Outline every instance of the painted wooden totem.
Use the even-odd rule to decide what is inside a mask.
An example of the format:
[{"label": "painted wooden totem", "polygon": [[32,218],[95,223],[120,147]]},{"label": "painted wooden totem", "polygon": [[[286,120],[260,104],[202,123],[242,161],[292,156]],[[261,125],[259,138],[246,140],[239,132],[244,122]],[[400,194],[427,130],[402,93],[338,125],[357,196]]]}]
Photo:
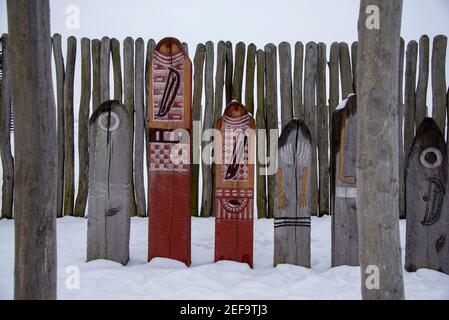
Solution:
[{"label": "painted wooden totem", "polygon": [[274,265],[285,263],[303,266],[310,267],[311,263],[311,251],[310,246],[311,238],[311,180],[312,154],[311,135],[303,120],[293,119],[284,127],[278,143],[278,166],[275,193],[274,232]]},{"label": "painted wooden totem", "polygon": [[150,68],[148,112],[149,142],[147,147],[149,188],[148,214],[149,220],[149,234],[148,261],[157,256],[179,260],[190,266],[191,260],[191,186],[192,182],[191,167],[192,160],[190,138],[192,125],[191,108],[191,63],[180,42],[173,38],[165,38],[159,42],[155,48]]},{"label": "painted wooden totem", "polygon": [[427,268],[437,270],[449,274],[449,204],[447,176],[448,172],[448,160],[447,147],[444,138],[435,121],[430,118],[425,118],[418,129],[408,159],[406,171],[406,212],[407,220],[405,269],[411,272],[421,268]]},{"label": "painted wooden totem", "polygon": [[253,264],[253,235],[254,181],[254,138],[255,121],[243,105],[233,100],[226,108],[223,116],[217,120],[216,127],[221,133],[221,138],[215,138],[215,201],[215,261],[226,260],[248,263],[251,268]]},{"label": "painted wooden totem", "polygon": [[356,129],[357,99],[355,95],[351,95],[333,114],[331,144],[331,196],[332,218],[332,266],[347,265],[355,266],[359,264],[358,226],[358,222],[356,202],[357,191],[356,186],[356,152],[357,148],[356,133]]},{"label": "painted wooden totem", "polygon": [[87,261],[98,259],[107,259],[126,265],[129,259],[130,220],[132,205],[132,155],[133,133],[131,119],[123,104],[117,101],[106,101],[91,115],[89,126],[89,175],[87,253]]}]

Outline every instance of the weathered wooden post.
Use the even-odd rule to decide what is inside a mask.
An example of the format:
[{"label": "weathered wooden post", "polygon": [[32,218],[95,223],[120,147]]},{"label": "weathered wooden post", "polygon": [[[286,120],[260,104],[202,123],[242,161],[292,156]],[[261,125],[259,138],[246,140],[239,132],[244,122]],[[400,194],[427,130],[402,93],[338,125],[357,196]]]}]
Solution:
[{"label": "weathered wooden post", "polygon": [[138,38],[135,42],[135,94],[134,92],[135,100],[135,119],[134,142],[134,184],[136,208],[136,212],[137,216],[143,217],[147,216],[146,207],[144,181],[144,170],[145,126],[144,103],[144,78],[145,56],[145,44],[143,38]]},{"label": "weathered wooden post", "polygon": [[121,59],[120,50],[120,42],[116,38],[112,38],[110,41],[113,70],[114,86],[114,100],[121,101],[122,101],[123,97],[122,78]]},{"label": "weathered wooden post", "polygon": [[2,163],[3,182],[2,189],[2,197],[0,217],[1,218],[13,219],[13,200],[14,178],[14,161],[11,148],[11,133],[10,129],[11,121],[11,75],[9,67],[10,60],[9,55],[9,44],[8,37],[5,33],[1,38],[1,63],[2,77],[0,85],[0,151]]},{"label": "weathered wooden post", "polygon": [[443,35],[438,35],[433,39],[432,56],[432,106],[432,116],[438,125],[441,131],[445,132],[446,114],[446,108],[445,104],[447,87],[446,82],[446,77],[445,73],[446,69],[446,59],[447,37]]},{"label": "weathered wooden post", "polygon": [[234,61],[233,54],[233,49],[231,41],[227,41],[226,44],[226,60],[225,81],[225,88],[226,104],[228,104],[231,102],[233,93],[232,94],[233,78],[233,72],[234,68],[233,61]]},{"label": "weathered wooden post", "polygon": [[406,53],[405,76],[405,83],[404,118],[404,152],[405,158],[408,158],[410,150],[415,134],[415,97],[416,75],[417,53],[418,45],[416,41],[413,40],[408,43]]},{"label": "weathered wooden post", "polygon": [[274,266],[285,263],[303,266],[310,267],[311,263],[311,252],[310,248],[311,236],[311,212],[310,208],[311,200],[311,177],[310,173],[312,161],[312,153],[311,136],[307,127],[303,121],[298,119],[293,119],[283,128],[278,145],[278,165],[275,201],[274,224]]},{"label": "weathered wooden post", "polygon": [[351,48],[351,64],[352,70],[353,88],[353,92],[356,93],[357,83],[357,58],[358,46],[358,42],[356,41],[352,43]]},{"label": "weathered wooden post", "polygon": [[242,104],[234,101],[227,105],[223,115],[217,122],[216,127],[222,136],[214,140],[216,156],[216,173],[215,178],[216,194],[215,231],[215,261],[226,260],[248,263],[251,268],[253,267],[253,221],[254,199],[254,148],[255,141],[254,137],[255,121]]},{"label": "weathered wooden post", "polygon": [[93,39],[91,43],[92,47],[92,106],[93,112],[99,107],[101,103],[100,94],[101,89],[100,80],[100,57],[101,45],[101,41],[97,39]]},{"label": "weathered wooden post", "polygon": [[293,106],[292,85],[292,81],[291,48],[289,42],[281,42],[279,45],[279,58],[280,80],[281,121],[281,127],[284,128],[287,124],[293,117]]},{"label": "weathered wooden post", "polygon": [[[147,145],[149,142],[149,135],[148,118],[149,98],[149,94],[150,90],[149,88],[150,80],[151,63],[153,56],[154,49],[156,45],[155,41],[153,39],[149,39],[147,43],[146,55],[145,68],[145,107],[144,111],[145,119],[144,126],[145,124],[145,140]],[[147,166],[148,164],[148,159],[146,156]]]},{"label": "weathered wooden post", "polygon": [[420,125],[423,120],[427,117],[427,94],[429,74],[429,38],[427,35],[423,35],[419,40],[419,57],[418,82],[416,90],[415,115],[415,128],[417,129]]},{"label": "weathered wooden post", "polygon": [[225,76],[226,51],[226,45],[224,41],[219,41],[217,45],[217,64],[215,76],[215,81],[214,104],[214,109],[213,113],[214,117],[214,125],[218,119],[222,115],[224,86]]},{"label": "weathered wooden post", "polygon": [[[400,249],[399,226],[399,191],[398,120],[397,116],[400,32],[402,9],[402,1],[378,0],[361,0],[358,29],[357,109],[357,199],[359,223],[359,250],[361,269],[361,290],[363,299],[404,299],[404,294]],[[374,273],[379,281],[372,282]],[[380,25],[376,23],[376,18],[380,18]]]},{"label": "weathered wooden post", "polygon": [[304,48],[303,43],[298,41],[295,45],[294,69],[293,72],[293,101],[294,105],[293,109],[294,113],[294,117],[299,119],[304,120],[304,115],[303,92],[303,68],[304,52]]},{"label": "weathered wooden post", "polygon": [[242,42],[237,42],[235,49],[235,56],[233,76],[232,87],[232,99],[241,102],[242,100],[242,91],[243,79],[244,67],[245,57],[246,45]]},{"label": "weathered wooden post", "polygon": [[55,65],[56,83],[56,97],[57,119],[57,138],[58,148],[57,187],[57,193],[56,197],[57,201],[57,217],[63,217],[64,184],[64,160],[65,146],[64,121],[65,117],[64,112],[64,83],[65,73],[64,60],[62,52],[62,42],[60,34],[54,34],[52,41],[53,53]]},{"label": "weathered wooden post", "polygon": [[398,124],[399,128],[398,133],[399,149],[398,153],[399,161],[399,214],[400,218],[405,218],[405,172],[404,149],[403,129],[404,113],[404,96],[403,92],[404,70],[404,61],[405,41],[401,36],[400,42],[399,63],[398,96]]},{"label": "weathered wooden post", "polygon": [[255,73],[256,53],[257,47],[252,43],[247,46],[246,68],[245,87],[245,105],[248,111],[254,116],[254,87]]},{"label": "weathered wooden post", "polygon": [[149,187],[148,192],[151,199],[148,204],[149,230],[149,240],[148,259],[155,257],[164,257],[179,260],[190,266],[191,258],[190,251],[191,213],[192,159],[190,138],[192,130],[191,87],[191,62],[183,51],[181,43],[176,38],[164,38],[157,45],[154,50],[150,71],[149,115],[150,140],[147,151],[150,162],[148,167]]},{"label": "weathered wooden post", "polygon": [[102,103],[92,115],[89,124],[89,195],[87,243],[87,261],[98,259],[106,259],[126,265],[129,259],[130,217],[132,213],[132,191],[130,187],[132,180],[132,154],[133,134],[131,120],[124,106],[121,102],[113,100]]},{"label": "weathered wooden post", "polygon": [[201,143],[201,110],[202,108],[201,103],[203,84],[203,76],[205,53],[205,46],[202,44],[197,44],[194,60],[194,73],[193,77],[194,83],[192,105],[192,116],[195,128],[192,135],[192,155],[194,160],[192,166],[192,216],[200,216],[199,205],[199,173],[201,157],[200,147]]},{"label": "weathered wooden post", "polygon": [[11,76],[12,99],[14,103],[14,117],[15,133],[15,173],[14,190],[15,246],[14,299],[56,299],[57,264],[56,255],[56,233],[57,151],[55,103],[52,88],[50,18],[50,10],[49,1],[45,0],[33,1],[16,0],[7,2],[10,51]]},{"label": "weathered wooden post", "polygon": [[342,99],[346,99],[350,93],[354,93],[353,86],[353,78],[351,68],[351,61],[348,44],[342,41],[339,45],[339,61],[341,81],[341,87]]},{"label": "weathered wooden post", "polygon": [[100,79],[100,103],[110,100],[110,70],[111,46],[109,37],[104,37],[101,39],[100,50],[100,71],[99,75]]},{"label": "weathered wooden post", "polygon": [[88,134],[90,110],[91,86],[91,63],[90,40],[87,38],[81,38],[81,92],[78,121],[78,143],[79,165],[78,192],[75,203],[74,216],[80,217],[84,218],[88,194],[88,164],[89,160],[88,153]]},{"label": "weathered wooden post", "polygon": [[330,132],[332,132],[332,122],[333,114],[335,110],[339,103],[340,98],[339,91],[340,86],[339,85],[339,52],[340,50],[339,43],[333,42],[330,47],[329,70],[329,120]]},{"label": "weathered wooden post", "polygon": [[348,265],[355,266],[359,265],[358,222],[356,199],[357,193],[356,169],[357,143],[356,133],[357,119],[357,99],[355,95],[351,95],[341,103],[341,107],[334,112],[333,119],[331,141],[331,199],[333,211],[332,214],[332,266]]},{"label": "weathered wooden post", "polygon": [[69,37],[67,40],[66,72],[64,82],[64,132],[65,136],[64,151],[64,192],[63,215],[73,215],[74,207],[74,126],[74,86],[75,66],[77,45],[77,41],[75,37]]},{"label": "weathered wooden post", "polygon": [[449,203],[447,194],[448,186],[447,182],[448,166],[448,159],[447,148],[444,137],[436,122],[430,118],[425,118],[417,131],[413,144],[407,166],[406,185],[407,234],[406,239],[406,256],[405,267],[407,271],[413,272],[420,268],[429,268],[449,274]]}]

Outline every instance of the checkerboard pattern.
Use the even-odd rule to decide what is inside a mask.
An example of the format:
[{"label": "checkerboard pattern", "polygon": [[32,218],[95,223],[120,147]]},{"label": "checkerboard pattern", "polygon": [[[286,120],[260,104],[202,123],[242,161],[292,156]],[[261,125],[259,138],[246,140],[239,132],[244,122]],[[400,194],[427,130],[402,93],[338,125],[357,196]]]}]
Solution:
[{"label": "checkerboard pattern", "polygon": [[188,144],[160,143],[150,143],[150,171],[171,171],[186,172],[188,169],[190,164],[189,161],[190,147]]}]

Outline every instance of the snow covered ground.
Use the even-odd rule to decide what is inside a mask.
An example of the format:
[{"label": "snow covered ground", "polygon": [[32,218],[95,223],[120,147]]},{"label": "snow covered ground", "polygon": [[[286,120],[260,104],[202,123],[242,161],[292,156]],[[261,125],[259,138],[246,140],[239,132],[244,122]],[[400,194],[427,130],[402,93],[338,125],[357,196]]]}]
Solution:
[{"label": "snow covered ground", "polygon": [[[87,219],[68,217],[58,220],[58,299],[65,299],[360,299],[360,281],[359,268],[344,266],[330,269],[331,227],[331,217],[312,218],[312,269],[288,265],[281,265],[276,268],[272,268],[273,244],[273,220],[255,220],[254,269],[250,269],[247,265],[228,261],[213,263],[214,233],[214,219],[193,218],[192,231],[192,266],[188,268],[180,262],[159,258],[147,263],[147,218],[132,218],[130,249],[130,261],[128,266],[124,267],[117,263],[101,260],[85,263]],[[449,299],[449,276],[435,271],[421,269],[415,273],[404,272],[406,295],[406,299]],[[13,221],[0,220],[0,299],[11,299],[13,295],[14,241]],[[80,289],[70,289],[65,286],[68,278],[78,266],[80,274]],[[401,220],[401,240],[404,247],[405,231],[405,222]]]}]

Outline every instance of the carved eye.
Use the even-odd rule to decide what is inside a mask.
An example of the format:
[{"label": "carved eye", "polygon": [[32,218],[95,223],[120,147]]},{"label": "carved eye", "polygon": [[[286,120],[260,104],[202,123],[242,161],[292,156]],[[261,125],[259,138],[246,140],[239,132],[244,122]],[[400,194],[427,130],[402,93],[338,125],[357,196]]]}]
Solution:
[{"label": "carved eye", "polygon": [[[105,112],[100,116],[99,121],[99,125],[101,129],[107,131],[112,132],[118,129],[118,128],[120,124],[120,120],[117,114],[116,113],[111,111],[109,114],[109,112]],[[110,118],[109,116],[110,113]],[[109,126],[109,131],[108,129]]]},{"label": "carved eye", "polygon": [[438,149],[432,147],[428,147],[430,148],[427,148],[423,151],[422,152],[420,156],[420,160],[423,166],[427,168],[432,169],[439,167],[442,163],[443,159],[442,154]]}]

